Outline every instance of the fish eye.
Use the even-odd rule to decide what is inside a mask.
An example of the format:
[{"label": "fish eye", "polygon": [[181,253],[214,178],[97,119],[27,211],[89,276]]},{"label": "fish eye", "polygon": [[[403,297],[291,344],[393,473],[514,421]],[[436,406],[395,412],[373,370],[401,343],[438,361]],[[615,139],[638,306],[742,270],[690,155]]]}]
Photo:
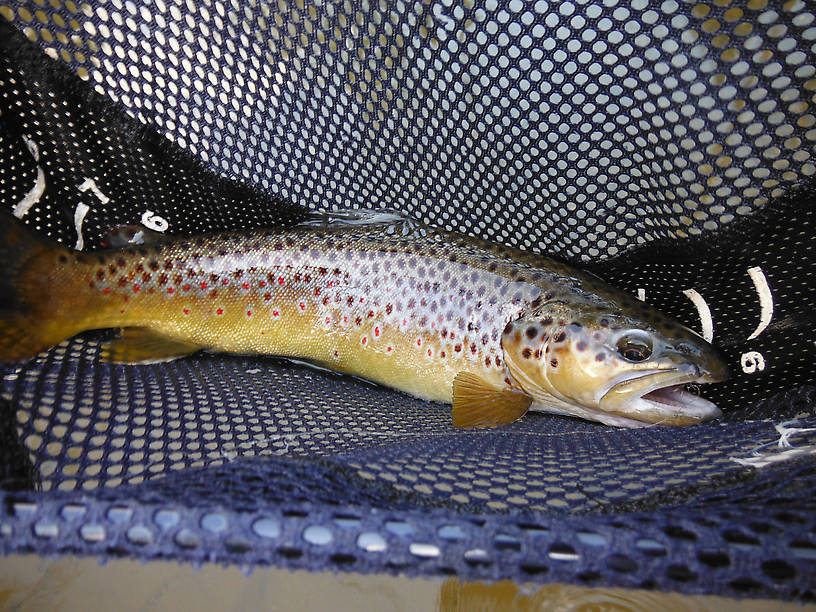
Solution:
[{"label": "fish eye", "polygon": [[630,332],[619,339],[617,343],[617,351],[626,360],[632,362],[639,362],[648,359],[652,353],[652,345],[651,338],[644,332]]}]

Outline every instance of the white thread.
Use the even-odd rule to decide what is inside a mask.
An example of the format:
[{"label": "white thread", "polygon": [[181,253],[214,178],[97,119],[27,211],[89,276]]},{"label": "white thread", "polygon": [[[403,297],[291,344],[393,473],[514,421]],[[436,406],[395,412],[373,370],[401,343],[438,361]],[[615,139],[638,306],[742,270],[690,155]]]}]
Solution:
[{"label": "white thread", "polygon": [[[44,171],[37,165],[37,176],[35,180],[35,184],[15,206],[12,214],[21,220],[29,211],[34,204],[39,201],[43,194],[46,187]],[[37,144],[31,139],[23,134],[22,138],[29,152],[37,163],[39,160],[39,152]]]},{"label": "white thread", "polygon": [[75,250],[82,250],[84,247],[84,241],[82,233],[82,225],[86,215],[90,208],[83,203],[79,203],[75,210],[74,221],[77,234],[77,241],[75,246]]},{"label": "white thread", "polygon": [[748,269],[748,273],[752,280],[756,291],[758,295],[761,309],[760,321],[756,329],[748,338],[748,340],[756,339],[768,326],[772,319],[774,306],[772,293],[769,286],[766,278],[761,268],[757,266]]},{"label": "white thread", "polygon": [[39,152],[37,144],[32,140],[24,135],[22,137],[25,144],[35,161],[39,162]]},{"label": "white thread", "polygon": [[709,308],[704,298],[694,289],[686,289],[681,292],[690,299],[697,309],[701,324],[702,332],[702,336],[707,342],[712,342],[714,333],[713,319]]},{"label": "white thread", "polygon": [[18,202],[13,211],[14,216],[21,219],[26,215],[34,204],[39,201],[43,194],[46,187],[44,171],[37,165],[37,176],[34,187]]},{"label": "white thread", "polygon": [[[778,440],[759,445],[751,451],[751,456],[747,458],[740,458],[730,457],[732,461],[744,466],[759,468],[775,463],[806,455],[816,454],[816,445],[808,445],[794,448],[790,441],[791,436],[799,435],[816,431],[816,427],[801,428],[791,426],[798,421],[794,419],[775,424],[775,428],[780,435]],[[761,453],[762,450],[774,445],[778,448],[787,449],[780,452]]]},{"label": "white thread", "polygon": [[110,200],[110,198],[101,192],[93,180],[89,178],[85,178],[85,180],[78,187],[79,191],[84,192],[89,190],[99,199],[102,204],[107,204]]}]

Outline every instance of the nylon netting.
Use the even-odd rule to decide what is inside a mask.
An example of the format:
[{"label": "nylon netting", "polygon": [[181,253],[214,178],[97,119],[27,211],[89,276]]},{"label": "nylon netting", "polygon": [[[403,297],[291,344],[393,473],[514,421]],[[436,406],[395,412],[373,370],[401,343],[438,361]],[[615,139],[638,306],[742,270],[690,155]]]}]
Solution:
[{"label": "nylon netting", "polygon": [[82,3],[56,1],[0,4],[0,199],[37,231],[76,249],[93,250],[109,227],[132,222],[177,235],[295,223],[311,208],[394,208],[426,222],[531,250],[549,251],[587,267],[711,337],[722,347],[736,374],[730,382],[701,391],[726,409],[722,420],[691,428],[628,431],[551,415],[533,415],[500,430],[460,431],[450,425],[449,409],[360,381],[280,360],[204,354],[166,364],[112,367],[99,361],[99,345],[110,332],[94,332],[69,340],[24,364],[3,366],[0,393],[0,550],[231,562],[239,564],[610,585],[813,600],[816,565],[815,284],[813,278],[816,68],[814,11],[802,2],[696,3],[466,2]]}]

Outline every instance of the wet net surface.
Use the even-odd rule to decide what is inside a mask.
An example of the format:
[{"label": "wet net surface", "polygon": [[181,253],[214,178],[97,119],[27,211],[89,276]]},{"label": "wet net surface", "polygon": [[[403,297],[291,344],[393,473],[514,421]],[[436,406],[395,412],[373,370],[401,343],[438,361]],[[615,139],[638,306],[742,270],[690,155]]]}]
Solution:
[{"label": "wet net surface", "polygon": [[814,15],[803,2],[746,5],[526,3],[515,0],[503,6],[486,3],[144,4],[0,4],[0,195],[4,206],[43,234],[78,249],[95,249],[108,228],[128,222],[179,235],[222,229],[288,225],[303,218],[305,208],[394,207],[426,222],[582,262],[610,281],[661,308],[721,345],[736,373],[732,381],[703,392],[726,410],[722,420],[693,428],[622,431],[558,416],[534,415],[503,429],[467,432],[452,428],[448,407],[281,360],[203,354],[167,364],[124,367],[99,363],[100,331],[72,339],[22,365],[4,366],[0,398],[0,550],[74,553],[416,574],[599,584],[813,600],[816,573],[814,363],[816,334],[812,253],[814,230]]}]

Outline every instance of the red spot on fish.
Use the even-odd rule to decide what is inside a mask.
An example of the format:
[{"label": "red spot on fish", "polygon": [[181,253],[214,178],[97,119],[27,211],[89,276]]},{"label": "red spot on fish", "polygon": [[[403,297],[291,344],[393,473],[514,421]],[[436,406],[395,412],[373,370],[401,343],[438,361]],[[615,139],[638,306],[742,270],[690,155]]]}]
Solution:
[{"label": "red spot on fish", "polygon": [[262,280],[258,284],[260,288],[262,288],[266,286],[266,281]]},{"label": "red spot on fish", "polygon": [[335,350],[333,353],[334,357],[339,357],[338,351]]},{"label": "red spot on fish", "polygon": [[322,302],[324,306],[328,305],[328,304],[330,300],[329,296],[325,296],[322,301]]},{"label": "red spot on fish", "polygon": [[348,323],[348,316],[344,316],[343,319],[344,323]]},{"label": "red spot on fish", "polygon": [[190,286],[189,284],[185,284],[182,288],[183,292],[184,290],[185,292],[190,290]]},{"label": "red spot on fish", "polygon": [[374,332],[376,337],[379,337],[380,333],[380,328],[376,326]]},{"label": "red spot on fish", "polygon": [[274,318],[280,317],[280,315],[279,311],[276,310],[272,312]]},{"label": "red spot on fish", "polygon": [[320,289],[319,287],[315,287],[314,292],[314,294],[316,297],[320,295]]},{"label": "red spot on fish", "polygon": [[326,317],[325,320],[325,324],[328,325],[332,322],[331,321],[330,317]]},{"label": "red spot on fish", "polygon": [[367,342],[367,337],[364,336],[361,341],[364,346]]},{"label": "red spot on fish", "polygon": [[169,287],[167,290],[168,295],[169,294],[173,294],[174,293],[174,289],[173,287]]},{"label": "red spot on fish", "polygon": [[392,350],[393,350],[391,346],[388,346],[387,348],[387,352],[392,352]]},{"label": "red spot on fish", "polygon": [[201,291],[207,289],[207,285],[208,286],[206,281],[202,281],[200,284]]},{"label": "red spot on fish", "polygon": [[120,313],[124,314],[125,310],[124,308],[120,310]]},{"label": "red spot on fish", "polygon": [[285,284],[285,280],[283,277],[279,277],[278,279],[278,283],[281,287],[282,286]]},{"label": "red spot on fish", "polygon": [[440,354],[441,359],[442,358],[445,358],[446,356],[445,350],[444,352],[443,350]]},{"label": "red spot on fish", "polygon": [[457,344],[456,346],[455,344],[454,350],[457,352],[461,352],[462,348],[461,344]]},{"label": "red spot on fish", "polygon": [[264,299],[267,301],[271,300],[271,295],[270,293],[266,293],[265,295],[264,293]]},{"label": "red spot on fish", "polygon": [[138,293],[140,290],[140,285],[138,284],[134,284],[133,288],[133,292],[136,293]]},{"label": "red spot on fish", "polygon": [[360,303],[364,303],[364,298],[362,297],[360,297],[359,300]]},{"label": "red spot on fish", "polygon": [[450,339],[454,339],[455,335],[454,332],[450,332]]},{"label": "red spot on fish", "polygon": [[402,322],[403,326],[406,326],[407,324],[407,319],[404,318]]},{"label": "red spot on fish", "polygon": [[496,356],[495,359],[496,364],[497,366],[501,366],[502,361],[500,357]]},{"label": "red spot on fish", "polygon": [[228,285],[229,281],[227,278],[224,278],[222,281],[222,285],[224,286]]},{"label": "red spot on fish", "polygon": [[427,355],[430,357],[432,354],[431,348],[427,350]]},{"label": "red spot on fish", "polygon": [[110,293],[110,288],[107,287],[103,289],[103,294],[106,295]]},{"label": "red spot on fish", "polygon": [[300,302],[299,305],[299,307],[301,311],[305,311],[305,304],[304,302]]},{"label": "red spot on fish", "polygon": [[185,315],[189,315],[190,314],[190,310],[184,307],[183,312]]},{"label": "red spot on fish", "polygon": [[368,318],[373,318],[374,316],[374,311],[372,310],[371,309],[368,313]]},{"label": "red spot on fish", "polygon": [[475,355],[477,352],[477,347],[475,343],[472,343],[470,347],[471,351],[471,353]]},{"label": "red spot on fish", "polygon": [[248,317],[252,316],[252,312],[251,310],[247,310],[247,313],[246,313]]},{"label": "red spot on fish", "polygon": [[421,338],[418,338],[417,341],[417,346],[421,346],[422,342]]},{"label": "red spot on fish", "polygon": [[214,299],[215,298],[217,297],[218,293],[218,291],[214,289],[209,293],[209,297]]},{"label": "red spot on fish", "polygon": [[243,284],[242,282],[242,287],[244,290],[248,290],[249,288],[249,284],[245,282]]},{"label": "red spot on fish", "polygon": [[358,316],[355,320],[356,325],[361,325],[362,319],[362,318]]},{"label": "red spot on fish", "polygon": [[221,314],[222,316],[224,312],[223,308],[219,308],[216,310],[216,314],[220,316]]}]

